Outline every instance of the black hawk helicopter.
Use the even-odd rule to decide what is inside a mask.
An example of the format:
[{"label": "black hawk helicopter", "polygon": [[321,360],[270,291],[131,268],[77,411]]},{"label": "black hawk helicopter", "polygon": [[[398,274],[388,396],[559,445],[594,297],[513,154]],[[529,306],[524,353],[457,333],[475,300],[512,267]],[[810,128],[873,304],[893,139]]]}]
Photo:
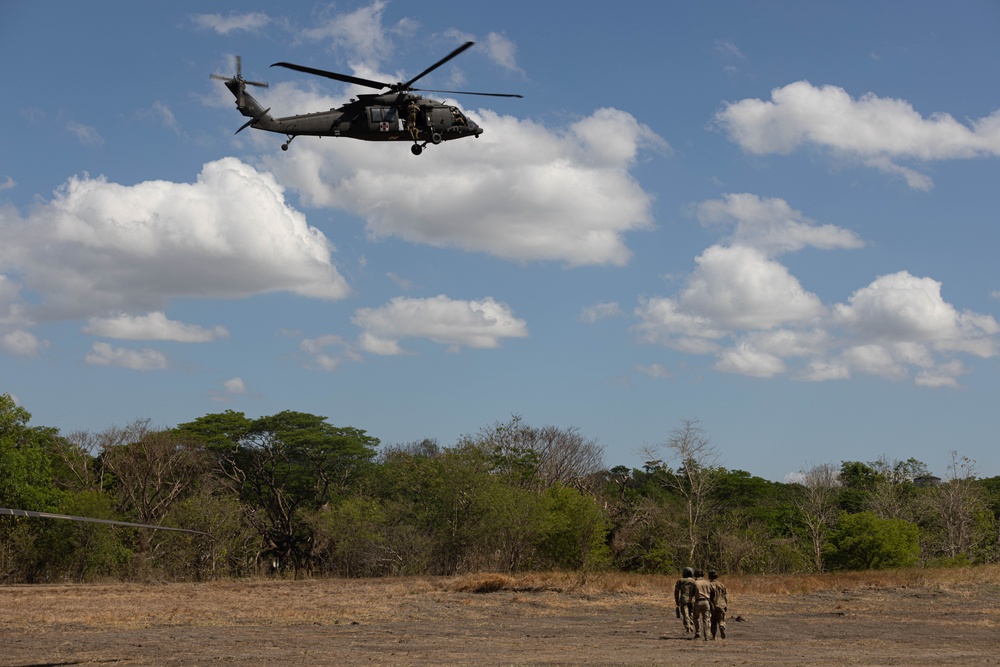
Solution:
[{"label": "black hawk helicopter", "polygon": [[236,98],[237,109],[249,119],[236,133],[248,127],[287,135],[287,141],[280,147],[285,151],[296,136],[320,136],[346,137],[368,141],[412,141],[411,152],[419,156],[426,145],[482,134],[483,130],[456,107],[412,93],[425,92],[523,98],[518,94],[490,93],[420,89],[412,87],[414,83],[474,45],[470,40],[407,82],[386,83],[279,61],[272,65],[376,89],[388,88],[387,92],[375,94],[362,94],[336,109],[321,112],[277,118],[273,118],[246,90],[247,85],[269,87],[265,82],[248,81],[242,78],[240,57],[236,56],[236,75],[230,78],[212,73],[211,78],[222,80]]}]

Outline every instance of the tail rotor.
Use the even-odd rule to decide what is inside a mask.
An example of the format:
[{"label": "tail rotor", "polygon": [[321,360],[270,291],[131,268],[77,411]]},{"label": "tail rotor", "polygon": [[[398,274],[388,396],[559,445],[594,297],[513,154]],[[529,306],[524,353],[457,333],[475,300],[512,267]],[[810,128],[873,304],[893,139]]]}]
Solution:
[{"label": "tail rotor", "polygon": [[269,87],[268,82],[247,81],[242,76],[241,56],[235,55],[236,69],[236,74],[231,77],[215,74],[211,74],[209,78],[224,81],[230,89],[236,95],[238,107],[244,108],[244,98],[245,86],[248,85],[265,88]]}]

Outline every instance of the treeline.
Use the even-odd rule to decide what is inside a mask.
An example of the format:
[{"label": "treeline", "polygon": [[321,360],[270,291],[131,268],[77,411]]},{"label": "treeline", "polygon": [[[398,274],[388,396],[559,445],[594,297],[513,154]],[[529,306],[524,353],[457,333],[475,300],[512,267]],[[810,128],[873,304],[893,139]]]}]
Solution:
[{"label": "treeline", "polygon": [[331,426],[324,417],[291,411],[253,419],[234,411],[210,414],[170,429],[154,428],[148,419],[94,433],[60,434],[56,429],[29,425],[31,415],[6,395],[0,395],[0,507],[196,530],[208,535],[38,518],[0,516],[0,583],[101,580],[204,580],[265,574],[361,577],[428,574],[443,575],[477,571],[592,570],[674,573],[687,564],[734,573],[775,573],[995,562],[1000,556],[1000,477],[977,479],[973,462],[955,455],[944,479],[935,478],[920,461],[841,462],[805,469],[796,483],[776,483],[723,467],[698,422],[686,420],[657,447],[646,448],[643,468],[605,467],[602,447],[573,428],[532,427],[515,415],[445,447],[432,440],[385,446],[360,428]]}]

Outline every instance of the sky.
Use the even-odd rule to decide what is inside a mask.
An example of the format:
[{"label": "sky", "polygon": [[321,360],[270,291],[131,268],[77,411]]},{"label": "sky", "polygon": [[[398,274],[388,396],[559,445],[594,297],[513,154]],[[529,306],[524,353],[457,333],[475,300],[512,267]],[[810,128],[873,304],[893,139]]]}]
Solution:
[{"label": "sky", "polygon": [[[334,425],[359,427],[388,445],[434,438],[444,447],[517,414],[529,425],[573,428],[604,447],[606,465],[638,467],[686,420],[696,420],[724,466],[780,482],[821,463],[918,459],[943,478],[954,455],[973,460],[979,477],[1000,475],[1000,274],[996,259],[1000,244],[1000,5],[988,1],[742,2],[509,2],[163,3],[8,1],[0,3],[3,117],[0,127],[0,385],[43,426],[94,433],[142,418],[165,428],[228,409],[253,417],[291,410],[323,415]],[[524,99],[432,94],[459,106],[485,130],[482,136],[443,143],[413,157],[406,143],[299,137],[283,152],[284,136],[248,129],[218,75],[232,75],[239,54],[245,78],[271,84],[249,90],[275,117],[332,109],[366,89],[277,67],[279,60],[382,81],[406,81],[470,39],[477,45],[418,82],[424,88],[519,93]]]}]

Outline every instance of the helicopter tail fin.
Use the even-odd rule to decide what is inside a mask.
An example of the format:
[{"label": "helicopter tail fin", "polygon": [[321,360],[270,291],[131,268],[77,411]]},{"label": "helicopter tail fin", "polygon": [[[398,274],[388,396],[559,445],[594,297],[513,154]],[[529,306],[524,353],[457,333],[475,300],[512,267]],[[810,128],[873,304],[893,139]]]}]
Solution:
[{"label": "helicopter tail fin", "polygon": [[237,134],[248,127],[253,126],[263,121],[268,121],[272,120],[269,114],[270,108],[265,109],[249,94],[244,91],[237,96],[237,107],[243,116],[247,117],[250,119],[236,131]]},{"label": "helicopter tail fin", "polygon": [[236,75],[229,77],[211,73],[210,78],[223,81],[235,98],[237,107],[241,114],[251,119],[247,124],[240,128],[238,132],[246,127],[265,119],[270,120],[268,115],[269,109],[265,109],[250,95],[246,91],[247,85],[265,88],[269,87],[268,82],[248,81],[242,77],[241,58],[237,54],[235,58],[236,66]]}]

